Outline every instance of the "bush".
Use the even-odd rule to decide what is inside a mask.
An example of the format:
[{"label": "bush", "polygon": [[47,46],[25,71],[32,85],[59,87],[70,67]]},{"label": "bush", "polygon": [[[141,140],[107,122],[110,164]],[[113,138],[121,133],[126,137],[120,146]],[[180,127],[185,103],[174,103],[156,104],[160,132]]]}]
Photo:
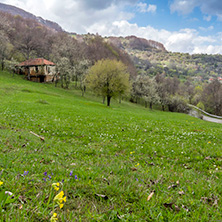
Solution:
[{"label": "bush", "polygon": [[197,107],[203,110],[205,109],[205,107],[203,103],[201,102],[200,101],[197,105]]},{"label": "bush", "polygon": [[173,96],[169,99],[168,106],[169,111],[173,112],[188,113],[190,109],[187,105],[187,104],[182,98],[177,95],[175,96]]}]

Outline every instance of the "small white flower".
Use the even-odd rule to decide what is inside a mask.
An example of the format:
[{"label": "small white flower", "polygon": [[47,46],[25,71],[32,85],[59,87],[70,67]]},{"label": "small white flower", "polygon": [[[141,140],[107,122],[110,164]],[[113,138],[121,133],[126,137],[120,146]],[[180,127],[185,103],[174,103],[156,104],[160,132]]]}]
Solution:
[{"label": "small white flower", "polygon": [[5,191],[5,194],[9,194],[7,195],[12,196],[13,194],[13,193],[9,191]]}]

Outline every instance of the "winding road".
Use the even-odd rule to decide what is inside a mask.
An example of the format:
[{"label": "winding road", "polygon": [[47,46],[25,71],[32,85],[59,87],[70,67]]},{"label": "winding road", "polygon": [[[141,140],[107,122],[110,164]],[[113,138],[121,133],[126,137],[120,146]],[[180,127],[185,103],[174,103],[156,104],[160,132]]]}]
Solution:
[{"label": "winding road", "polygon": [[192,116],[194,116],[198,118],[198,115],[197,110],[198,110],[202,113],[207,114],[207,116],[202,114],[202,119],[206,121],[217,123],[218,123],[222,124],[222,117],[220,116],[213,115],[208,113],[203,110],[202,110],[199,108],[193,105],[189,104],[187,104],[191,107],[192,107],[194,112],[196,112],[196,114],[197,116],[195,116],[195,113],[193,113],[194,115]]},{"label": "winding road", "polygon": [[203,115],[203,120],[216,123],[221,123],[222,125],[222,120],[220,119],[218,119],[210,117]]}]

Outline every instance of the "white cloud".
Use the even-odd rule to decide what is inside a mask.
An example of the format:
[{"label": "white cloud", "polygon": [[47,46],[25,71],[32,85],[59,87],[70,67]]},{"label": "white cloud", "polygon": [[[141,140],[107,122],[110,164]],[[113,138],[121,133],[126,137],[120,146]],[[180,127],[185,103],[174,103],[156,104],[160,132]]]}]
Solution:
[{"label": "white cloud", "polygon": [[174,12],[178,12],[182,14],[188,14],[192,12],[194,8],[198,5],[197,2],[199,1],[195,0],[174,0],[174,1],[170,6],[171,11]]},{"label": "white cloud", "polygon": [[211,19],[211,16],[217,16],[219,21],[220,19],[222,22],[222,7],[221,0],[173,0],[173,1],[170,6],[171,12],[177,12],[183,14],[187,14],[191,13],[194,9],[194,8],[199,7],[203,14],[210,15],[208,16],[204,16],[204,19],[208,21],[212,20]]},{"label": "white cloud", "polygon": [[219,14],[217,15],[218,21],[222,21],[222,14]]},{"label": "white cloud", "polygon": [[211,22],[212,16],[208,15],[210,16],[204,16],[203,18],[204,20],[209,22],[210,20]]},{"label": "white cloud", "polygon": [[206,28],[204,27],[200,27],[198,28],[202,31],[206,31],[204,32],[208,31],[212,31],[214,28],[214,26],[210,26]]},{"label": "white cloud", "polygon": [[140,2],[137,4],[137,8],[139,12],[144,13],[147,11],[147,4],[145,3]]},{"label": "white cloud", "polygon": [[157,6],[155,5],[150,5],[150,3],[147,9],[147,12],[150,12],[155,13],[157,9]]},{"label": "white cloud", "polygon": [[80,33],[87,33],[87,28],[96,24],[104,22],[105,23],[110,22],[114,20],[120,20],[125,19],[127,20],[133,17],[135,15],[132,13],[124,12],[124,7],[131,4],[135,5],[137,2],[137,0],[106,0],[104,1],[98,0],[40,0],[36,1],[30,0],[2,0],[3,3],[14,5],[32,13],[45,19],[51,20],[56,22],[60,24],[65,30]]},{"label": "white cloud", "polygon": [[140,2],[137,4],[137,8],[139,12],[143,13],[147,13],[152,12],[150,13],[155,13],[157,9],[157,6],[155,5],[150,5],[152,4],[146,5],[148,4]]},{"label": "white cloud", "polygon": [[206,53],[207,54],[221,54],[222,52],[222,46],[218,45],[219,46],[209,45],[208,46],[204,46],[200,48],[201,47],[195,47],[193,51],[194,54]]}]

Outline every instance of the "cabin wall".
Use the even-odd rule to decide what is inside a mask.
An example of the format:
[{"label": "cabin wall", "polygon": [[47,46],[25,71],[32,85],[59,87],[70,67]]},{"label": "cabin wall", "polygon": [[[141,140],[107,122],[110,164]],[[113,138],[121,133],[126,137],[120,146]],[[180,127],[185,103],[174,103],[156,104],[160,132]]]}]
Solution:
[{"label": "cabin wall", "polygon": [[30,80],[33,82],[40,82],[40,78],[38,77],[36,77],[32,76]]},{"label": "cabin wall", "polygon": [[43,66],[35,66],[23,67],[19,68],[18,73],[21,74],[25,74],[27,77],[29,73],[30,75],[30,80],[34,82],[52,82],[53,79],[56,73],[56,67],[54,66],[49,65],[45,65]]}]

